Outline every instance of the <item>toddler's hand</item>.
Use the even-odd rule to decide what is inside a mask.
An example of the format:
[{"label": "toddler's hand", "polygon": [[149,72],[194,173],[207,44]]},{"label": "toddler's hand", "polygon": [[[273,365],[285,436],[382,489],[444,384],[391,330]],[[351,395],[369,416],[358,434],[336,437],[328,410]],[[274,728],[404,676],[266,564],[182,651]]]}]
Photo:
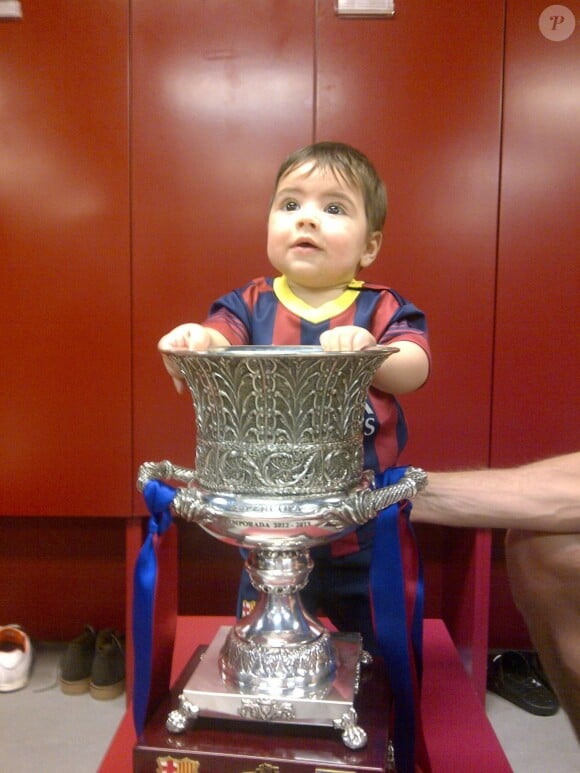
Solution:
[{"label": "toddler's hand", "polygon": [[211,344],[210,332],[200,324],[192,323],[185,323],[173,329],[159,340],[158,345],[158,350],[187,349],[193,351],[200,351],[208,349]]},{"label": "toddler's hand", "polygon": [[172,378],[176,389],[181,394],[185,388],[185,382],[181,374],[172,361],[163,354],[163,351],[185,349],[192,351],[198,351],[207,350],[211,344],[211,340],[210,335],[206,328],[196,323],[185,323],[175,328],[159,340],[157,348],[161,351],[164,364],[168,372]]},{"label": "toddler's hand", "polygon": [[324,351],[358,351],[376,345],[376,339],[370,332],[363,328],[356,326],[341,326],[325,331],[320,337],[320,343]]}]

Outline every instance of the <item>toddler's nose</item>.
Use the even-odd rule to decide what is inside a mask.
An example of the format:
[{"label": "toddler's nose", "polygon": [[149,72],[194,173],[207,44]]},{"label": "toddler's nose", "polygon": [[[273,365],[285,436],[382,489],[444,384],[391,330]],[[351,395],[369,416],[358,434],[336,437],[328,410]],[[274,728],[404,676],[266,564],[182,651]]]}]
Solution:
[{"label": "toddler's nose", "polygon": [[314,208],[303,207],[298,214],[297,220],[297,224],[302,227],[318,227],[320,221],[316,211]]}]

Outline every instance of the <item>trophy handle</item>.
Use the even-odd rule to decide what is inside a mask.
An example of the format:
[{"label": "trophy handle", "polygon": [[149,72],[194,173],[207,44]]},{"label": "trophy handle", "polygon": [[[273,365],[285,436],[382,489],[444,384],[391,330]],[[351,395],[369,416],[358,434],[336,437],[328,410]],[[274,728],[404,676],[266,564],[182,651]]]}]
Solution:
[{"label": "trophy handle", "polygon": [[408,467],[405,473],[397,483],[378,488],[370,488],[355,492],[345,499],[340,511],[331,510],[326,521],[327,526],[333,526],[337,529],[341,526],[354,525],[359,526],[366,523],[372,519],[382,510],[400,501],[412,498],[427,485],[427,473],[420,468]]},{"label": "trophy handle", "polygon": [[409,466],[404,474],[398,482],[381,488],[375,489],[370,492],[371,496],[372,506],[375,512],[380,511],[399,501],[412,498],[418,494],[427,485],[428,477],[426,472],[420,468],[413,467]]},{"label": "trophy handle", "polygon": [[142,493],[146,484],[152,480],[160,480],[164,481],[171,480],[176,480],[189,485],[196,477],[196,471],[172,464],[169,460],[165,460],[160,462],[147,462],[141,465],[139,469],[137,481],[137,489]]},{"label": "trophy handle", "polygon": [[146,462],[140,466],[137,479],[137,489],[143,492],[147,484],[155,480],[165,483],[169,481],[178,481],[187,485],[175,489],[175,495],[170,507],[174,513],[188,521],[199,523],[207,516],[207,503],[200,491],[191,485],[197,478],[197,471],[176,465],[167,460],[159,462]]}]

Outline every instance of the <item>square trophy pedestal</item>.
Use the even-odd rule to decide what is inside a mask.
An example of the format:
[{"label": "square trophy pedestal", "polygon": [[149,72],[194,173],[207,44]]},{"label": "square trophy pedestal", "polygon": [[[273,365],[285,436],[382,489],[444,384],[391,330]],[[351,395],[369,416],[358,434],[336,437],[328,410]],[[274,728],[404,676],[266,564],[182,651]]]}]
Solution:
[{"label": "square trophy pedestal", "polygon": [[[199,647],[169,695],[162,702],[148,723],[133,752],[134,773],[326,773],[383,773],[388,769],[389,747],[388,726],[391,698],[382,661],[378,659],[360,669],[359,688],[355,694],[360,650],[360,636],[348,634],[332,634],[340,665],[334,682],[325,698],[291,699],[293,719],[271,721],[272,704],[285,703],[272,701],[266,696],[250,696],[233,692],[224,685],[219,672],[218,655],[230,627],[222,627],[209,647]],[[354,706],[358,726],[366,732],[368,742],[362,749],[350,749],[343,742],[340,729],[334,729],[334,721]],[[184,698],[199,707],[199,713],[183,733],[170,733],[166,726],[168,715],[176,709]],[[259,706],[260,719],[254,719],[255,706]]]}]

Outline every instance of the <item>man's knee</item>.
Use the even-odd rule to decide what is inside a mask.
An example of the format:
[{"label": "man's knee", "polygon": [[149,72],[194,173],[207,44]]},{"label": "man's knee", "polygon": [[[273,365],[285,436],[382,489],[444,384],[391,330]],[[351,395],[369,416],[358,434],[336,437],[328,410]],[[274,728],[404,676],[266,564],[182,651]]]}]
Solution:
[{"label": "man's knee", "polygon": [[516,603],[530,599],[554,598],[554,594],[561,593],[567,598],[578,596],[580,585],[580,534],[555,534],[544,532],[528,532],[516,530],[508,530],[506,537],[506,562],[512,590]]}]

